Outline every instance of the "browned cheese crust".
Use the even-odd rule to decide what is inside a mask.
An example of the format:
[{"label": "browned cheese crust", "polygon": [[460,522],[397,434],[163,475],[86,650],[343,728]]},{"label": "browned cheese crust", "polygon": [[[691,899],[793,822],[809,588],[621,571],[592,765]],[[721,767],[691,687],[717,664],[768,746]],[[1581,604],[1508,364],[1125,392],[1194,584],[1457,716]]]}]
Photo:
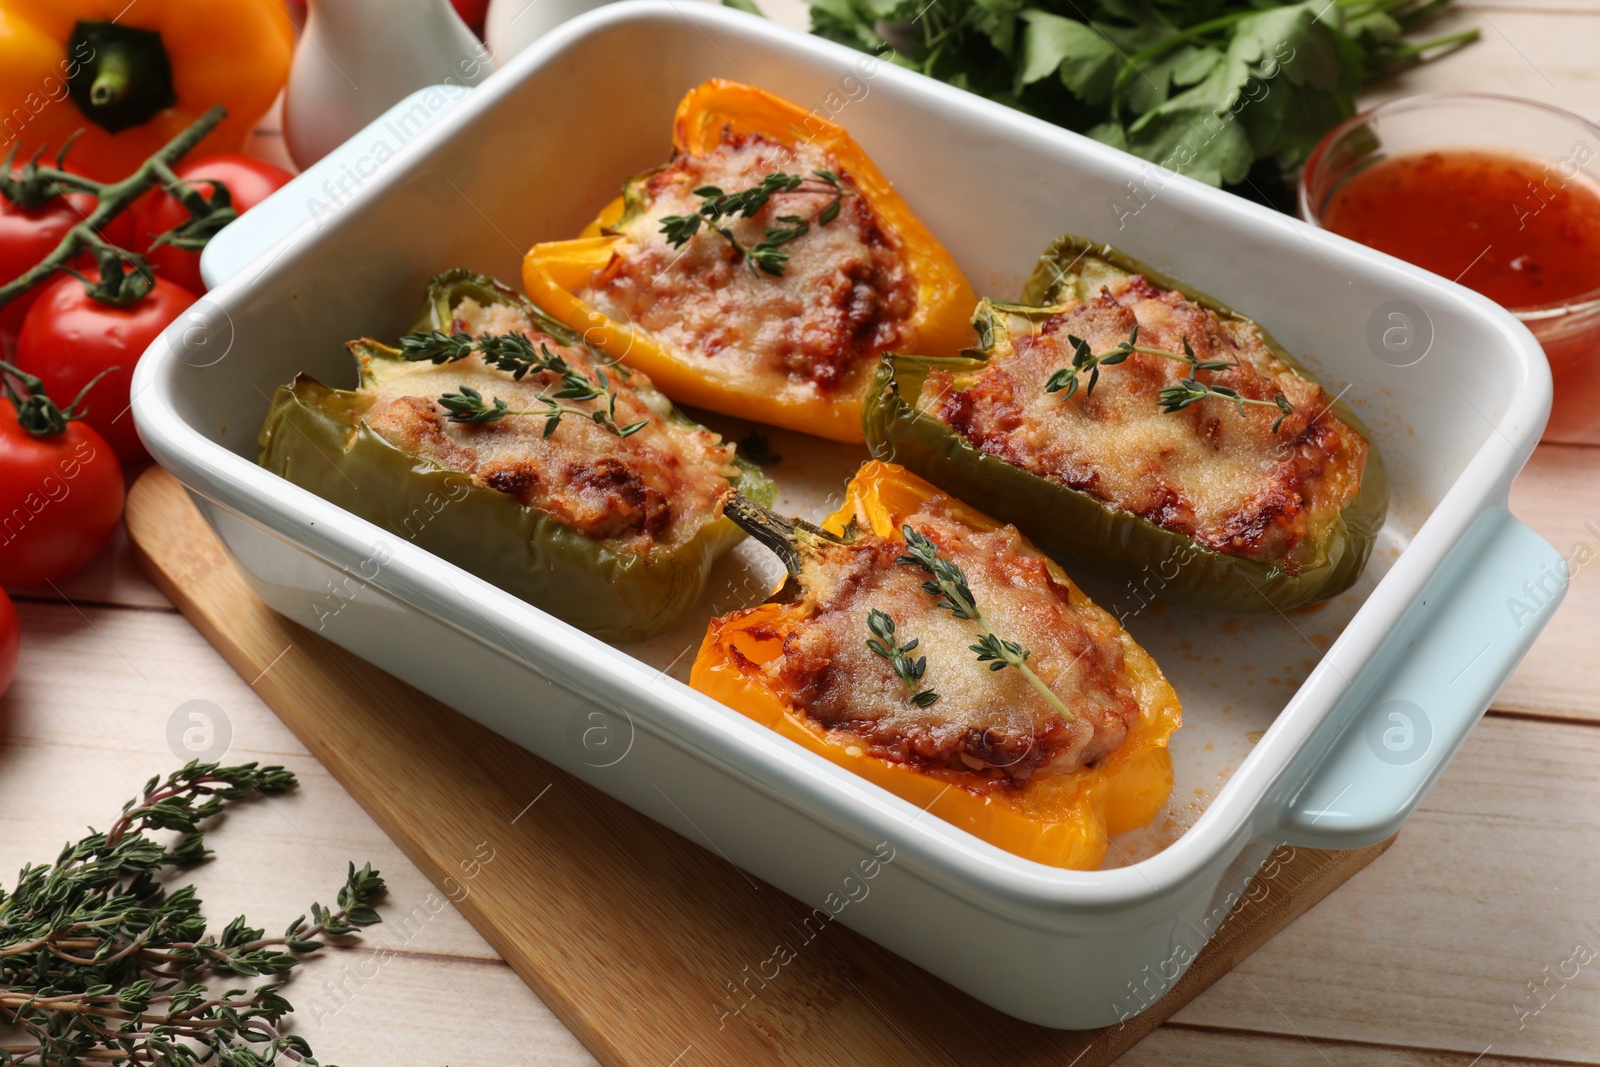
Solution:
[{"label": "browned cheese crust", "polygon": [[[995,357],[981,373],[958,377],[943,369],[928,375],[918,407],[948,425],[975,447],[1042,477],[1089,494],[1222,553],[1280,565],[1290,574],[1313,562],[1323,533],[1358,492],[1369,446],[1363,437],[1329,410],[1331,397],[1273,355],[1253,325],[1224,319],[1175,291],[1159,290],[1137,274],[1047,318],[1036,331],[1012,337],[1014,352]],[[1232,362],[1230,369],[1199,371],[1199,381],[1232,388],[1245,398],[1270,401],[1281,392],[1295,410],[1273,433],[1277,410],[1248,406],[1243,414],[1223,399],[1210,398],[1168,415],[1156,404],[1159,391],[1189,375],[1187,364],[1138,352],[1119,364],[1102,367],[1091,396],[1085,371],[1075,397],[1045,391],[1052,372],[1072,364],[1071,336],[1083,338],[1097,354],[1126,341],[1136,323],[1139,345],[1182,354],[1185,336],[1199,360]]]},{"label": "browned cheese crust", "polygon": [[[361,392],[369,402],[362,417],[371,429],[399,449],[515,498],[522,505],[549,513],[570,528],[631,551],[669,550],[689,540],[707,523],[720,517],[733,473],[732,448],[710,431],[668,422],[649,408],[616,368],[604,369],[618,396],[615,420],[621,426],[645,419],[650,425],[623,440],[581,415],[566,415],[547,439],[541,415],[518,415],[483,424],[452,423],[437,397],[469,385],[487,400],[502,399],[513,409],[541,408],[540,395],[561,387],[552,372],[528,373],[520,382],[476,356],[443,366],[419,363],[386,370]],[[598,370],[583,347],[563,344],[537,329],[521,310],[507,305],[481,306],[469,299],[461,302],[452,329],[472,334],[522,332],[598,382]],[[567,401],[563,404],[594,409],[601,401]]]},{"label": "browned cheese crust", "polygon": [[[845,195],[837,219],[781,246],[789,257],[781,277],[758,272],[721,236],[705,226],[681,248],[674,248],[660,231],[665,215],[693,215],[704,201],[694,190],[711,184],[732,194],[756,186],[769,174],[833,171],[848,185],[850,177],[830,155],[815,145],[783,146],[755,134],[736,134],[725,129],[720,144],[702,158],[683,154],[641,182],[647,210],[625,223],[609,264],[595,275],[580,297],[614,319],[642,328],[683,356],[704,362],[751,387],[801,397],[856,391],[869,379],[879,353],[900,344],[916,301],[915,285],[895,239],[883,230],[863,196]],[[831,197],[824,184],[812,180],[793,192],[778,193],[754,216],[723,221],[746,248],[762,241],[767,228],[784,226],[782,216],[814,217]]]},{"label": "browned cheese crust", "polygon": [[[1043,557],[1027,549],[1013,526],[980,533],[946,516],[943,497],[936,497],[908,522],[962,567],[980,610],[998,634],[1030,651],[1026,662],[1075,718],[1067,722],[1015,668],[992,671],[970,648],[983,634],[974,621],[958,619],[923,588],[926,572],[895,561],[907,550],[903,540],[864,536],[846,545],[830,546],[808,561],[801,578],[807,620],[786,636],[782,653],[764,668],[800,709],[824,727],[853,739],[875,756],[917,767],[971,771],[1017,786],[1036,777],[1068,773],[1093,763],[1120,746],[1141,711],[1124,669],[1124,650],[1115,621],[1052,576]],[[896,621],[898,642],[919,641],[911,656],[927,658],[920,687],[940,694],[931,707],[918,707],[888,661],[867,649],[869,610],[885,611]]]}]

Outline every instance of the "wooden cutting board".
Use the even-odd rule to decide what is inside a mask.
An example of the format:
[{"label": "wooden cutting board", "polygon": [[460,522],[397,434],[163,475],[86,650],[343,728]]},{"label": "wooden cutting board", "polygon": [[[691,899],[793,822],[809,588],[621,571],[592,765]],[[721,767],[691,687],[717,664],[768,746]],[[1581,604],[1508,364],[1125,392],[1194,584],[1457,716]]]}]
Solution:
[{"label": "wooden cutting board", "polygon": [[1153,1007],[1122,1026],[1079,1032],[1052,1031],[1003,1016],[840,925],[830,926],[769,980],[755,973],[777,945],[791,942],[810,909],[267,608],[252,594],[179,482],[155,467],[141,476],[128,497],[126,520],[137,555],[147,574],[554,1012],[606,1067],[918,1064],[1096,1067],[1110,1062],[1386,849],[1390,842],[1346,852],[1279,849],[1275,878],[1260,877],[1178,985]]}]

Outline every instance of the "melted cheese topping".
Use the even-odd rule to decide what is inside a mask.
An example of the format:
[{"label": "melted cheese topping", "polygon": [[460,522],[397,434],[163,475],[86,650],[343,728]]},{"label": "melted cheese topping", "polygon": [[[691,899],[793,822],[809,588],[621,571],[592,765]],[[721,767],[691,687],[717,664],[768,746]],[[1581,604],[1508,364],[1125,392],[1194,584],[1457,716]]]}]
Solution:
[{"label": "melted cheese topping", "polygon": [[[896,562],[906,549],[902,540],[865,536],[843,546],[828,545],[807,559],[801,578],[806,621],[786,638],[782,653],[763,668],[806,714],[831,730],[851,736],[876,756],[917,766],[973,771],[1014,783],[1075,770],[1120,747],[1140,711],[1132,682],[1124,675],[1124,649],[1116,622],[1052,577],[1043,558],[1027,548],[1013,526],[980,533],[945,515],[945,497],[935,497],[907,521],[963,569],[980,612],[998,635],[1028,650],[1027,664],[1074,717],[1069,722],[1013,667],[992,671],[970,648],[984,633],[975,621],[958,619],[922,587],[929,575],[919,567]],[[887,660],[868,649],[868,614],[874,608],[890,614],[897,626],[896,643],[919,642],[909,655],[927,660],[918,688],[938,692],[938,701],[923,709],[910,701],[916,690],[903,683]]]},{"label": "melted cheese topping", "polygon": [[[781,246],[788,257],[781,278],[757,271],[719,234],[706,225],[681,248],[673,248],[661,230],[664,216],[695,214],[704,201],[694,190],[710,184],[733,194],[753,187],[769,174],[831,170],[849,182],[837,161],[815,145],[784,146],[755,135],[736,135],[724,129],[721,143],[704,157],[682,155],[641,181],[645,210],[622,224],[612,259],[578,296],[611,318],[644,329],[690,364],[744,389],[798,400],[862,391],[882,351],[901,345],[915,305],[915,287],[896,239],[880,227],[863,196],[844,195],[837,218]],[[755,216],[722,221],[746,248],[763,241],[768,228],[787,226],[785,215],[813,220],[832,198],[832,188],[814,179],[792,192],[775,194]]]},{"label": "melted cheese topping", "polygon": [[[919,409],[952,427],[973,446],[1036,474],[1082,491],[1225,554],[1278,564],[1290,573],[1318,562],[1324,534],[1359,490],[1369,443],[1330,411],[1328,394],[1272,354],[1253,325],[1224,319],[1175,291],[1157,290],[1141,276],[1130,276],[1030,327],[1015,316],[1010,349],[992,354],[984,371],[957,377],[946,371],[931,372],[918,399]],[[1051,373],[1072,363],[1071,335],[1083,338],[1097,354],[1124,342],[1137,323],[1139,345],[1181,354],[1185,336],[1200,360],[1229,361],[1237,366],[1196,375],[1204,383],[1230,387],[1246,398],[1270,401],[1281,392],[1295,410],[1274,434],[1276,410],[1207,399],[1172,414],[1163,413],[1156,401],[1160,390],[1188,376],[1186,363],[1138,352],[1117,365],[1103,366],[1091,395],[1085,371],[1075,397],[1045,391]]]},{"label": "melted cheese topping", "polygon": [[[489,404],[497,397],[513,409],[543,407],[539,394],[559,388],[559,377],[549,372],[528,373],[520,382],[474,355],[449,365],[367,360],[361,396],[368,402],[362,417],[368,426],[394,446],[443,468],[472,477],[476,483],[515,497],[522,505],[550,513],[566,526],[631,551],[674,550],[719,517],[734,474],[732,448],[711,431],[668,421],[651,409],[614,367],[604,371],[617,396],[615,420],[620,427],[644,419],[648,426],[623,440],[581,415],[565,414],[552,436],[545,437],[543,415],[512,415],[486,424],[451,423],[437,397],[465,386],[477,389]],[[520,309],[507,305],[481,306],[469,298],[458,306],[453,330],[474,334],[522,332],[597,382],[599,370],[584,347],[564,345],[538,330]],[[565,405],[593,411],[603,402],[562,400]]]}]

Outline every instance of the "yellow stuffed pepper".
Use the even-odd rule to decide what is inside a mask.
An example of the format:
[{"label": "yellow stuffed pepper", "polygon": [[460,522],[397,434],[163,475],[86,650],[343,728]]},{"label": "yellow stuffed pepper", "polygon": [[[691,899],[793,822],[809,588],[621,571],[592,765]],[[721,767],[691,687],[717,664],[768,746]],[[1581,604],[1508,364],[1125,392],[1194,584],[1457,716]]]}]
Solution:
[{"label": "yellow stuffed pepper", "polygon": [[579,239],[535,245],[524,259],[524,286],[534,301],[614,357],[643,371],[674,401],[845,441],[861,442],[860,408],[880,354],[889,350],[953,356],[966,341],[975,294],[954,261],[845,130],[759,88],[713,79],[691,91],[677,107],[672,161],[633,179]]},{"label": "yellow stuffed pepper", "polygon": [[1150,656],[1055,565],[1018,534],[897,466],[869,461],[850,483],[843,506],[819,527],[777,516],[736,496],[725,513],[783,557],[791,577],[769,602],[712,621],[692,670],[693,687],[956,826],[1023,858],[1066,868],[1093,869],[1103,862],[1110,835],[1147,825],[1166,804],[1174,783],[1167,741],[1182,720],[1178,698]]}]

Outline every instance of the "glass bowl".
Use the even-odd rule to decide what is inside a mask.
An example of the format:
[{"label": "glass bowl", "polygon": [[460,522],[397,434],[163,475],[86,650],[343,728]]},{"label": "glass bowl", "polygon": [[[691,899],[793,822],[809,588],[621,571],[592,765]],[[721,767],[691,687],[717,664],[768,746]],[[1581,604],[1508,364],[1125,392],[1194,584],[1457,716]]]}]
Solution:
[{"label": "glass bowl", "polygon": [[[1349,177],[1384,159],[1437,150],[1507,153],[1542,164],[1548,183],[1587,181],[1600,193],[1600,127],[1573,113],[1538,102],[1491,93],[1436,93],[1397,98],[1362,112],[1330,131],[1312,152],[1302,172],[1298,190],[1299,213],[1305,221],[1321,227],[1323,211]],[[1546,351],[1554,382],[1554,405],[1543,440],[1600,445],[1600,288],[1589,292],[1550,303],[1507,309],[1529,327]]]}]

